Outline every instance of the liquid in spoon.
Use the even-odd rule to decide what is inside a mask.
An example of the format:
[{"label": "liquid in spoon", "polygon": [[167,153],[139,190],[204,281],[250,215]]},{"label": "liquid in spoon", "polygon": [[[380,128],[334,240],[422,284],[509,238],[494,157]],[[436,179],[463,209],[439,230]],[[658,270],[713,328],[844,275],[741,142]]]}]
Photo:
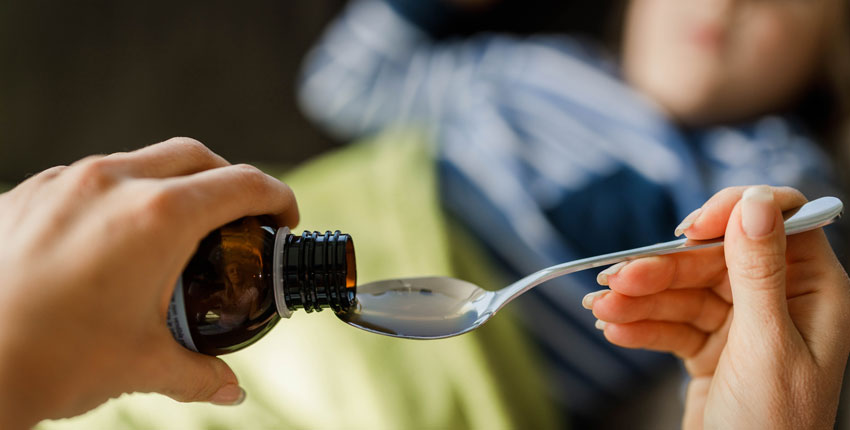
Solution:
[{"label": "liquid in spoon", "polygon": [[342,321],[370,332],[397,337],[425,339],[445,338],[447,333],[458,334],[473,329],[489,317],[487,309],[495,294],[471,283],[451,278],[437,277],[422,277],[420,278],[394,279],[374,282],[359,286],[354,306],[347,311],[336,314]]}]

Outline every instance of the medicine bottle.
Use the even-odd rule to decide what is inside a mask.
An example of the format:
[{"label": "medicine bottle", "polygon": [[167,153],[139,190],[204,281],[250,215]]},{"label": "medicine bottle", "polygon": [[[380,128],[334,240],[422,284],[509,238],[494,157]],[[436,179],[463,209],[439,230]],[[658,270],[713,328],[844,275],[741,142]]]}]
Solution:
[{"label": "medicine bottle", "polygon": [[288,227],[279,228],[270,216],[240,218],[214,231],[204,238],[177,282],[168,309],[167,323],[176,340],[188,349],[211,355],[229,353],[249,346],[268,333],[281,318],[289,318],[298,308],[310,312],[330,308],[335,312],[344,312],[353,305],[356,295],[356,271],[353,241],[350,236],[339,232],[305,232],[299,236],[291,234]]}]

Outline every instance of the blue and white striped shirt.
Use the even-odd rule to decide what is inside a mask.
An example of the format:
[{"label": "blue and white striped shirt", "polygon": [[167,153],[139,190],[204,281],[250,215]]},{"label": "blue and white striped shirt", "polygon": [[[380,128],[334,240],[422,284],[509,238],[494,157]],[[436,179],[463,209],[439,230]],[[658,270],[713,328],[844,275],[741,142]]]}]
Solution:
[{"label": "blue and white striped shirt", "polygon": [[[565,36],[508,37],[494,34],[447,42],[434,42],[400,1],[362,0],[353,2],[333,24],[306,60],[299,98],[306,113],[333,134],[348,139],[380,131],[383,127],[400,124],[421,125],[434,132],[443,203],[517,276],[572,259],[670,240],[676,223],[721,188],[733,185],[763,183],[798,187],[811,197],[829,192],[829,161],[818,147],[781,117],[767,116],[740,127],[721,126],[685,132],[663,115],[651,102],[625,84],[617,75],[616,65],[587,44]],[[553,388],[574,414],[591,414],[601,401],[619,397],[620,392],[673,360],[657,353],[619,349],[608,344],[593,326],[596,319],[579,305],[584,294],[598,289],[591,272],[553,280],[519,299],[520,318],[549,361]]]}]

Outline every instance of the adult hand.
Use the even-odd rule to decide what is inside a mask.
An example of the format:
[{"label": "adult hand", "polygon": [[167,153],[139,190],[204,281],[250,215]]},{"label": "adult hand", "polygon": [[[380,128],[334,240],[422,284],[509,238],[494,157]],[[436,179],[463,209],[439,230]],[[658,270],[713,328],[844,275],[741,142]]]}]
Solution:
[{"label": "adult hand", "polygon": [[721,191],[679,226],[691,239],[708,239],[725,235],[724,247],[642,259],[614,266],[600,273],[599,282],[610,286],[611,292],[591,293],[582,304],[592,309],[609,342],[626,347],[670,351],[682,358],[691,378],[688,387],[683,428],[831,428],[835,417],[843,373],[850,345],[847,335],[850,324],[850,282],[830,248],[822,229],[785,237],[781,211],[802,205],[806,199],[794,189],[761,187],[733,188]]},{"label": "adult hand", "polygon": [[89,157],[67,167],[54,167],[34,176],[0,197],[0,328],[0,428],[29,427],[41,419],[73,416],[126,392],[160,392],[180,401],[207,401],[223,404],[235,404],[245,397],[233,372],[221,359],[191,352],[176,343],[166,325],[167,306],[177,279],[201,239],[212,230],[244,215],[276,214],[281,225],[295,226],[299,216],[292,191],[284,184],[248,165],[232,165],[193,139],[177,138],[133,152]]}]

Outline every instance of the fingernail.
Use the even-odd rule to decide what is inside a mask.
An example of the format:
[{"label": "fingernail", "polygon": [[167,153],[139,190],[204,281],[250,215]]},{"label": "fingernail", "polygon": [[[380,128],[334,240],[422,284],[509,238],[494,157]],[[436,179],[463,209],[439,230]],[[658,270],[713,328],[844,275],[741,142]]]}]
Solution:
[{"label": "fingernail", "polygon": [[768,186],[755,186],[747,189],[743,194],[741,207],[742,227],[745,233],[749,238],[754,239],[768,235],[774,230],[775,224],[775,209],[773,201],[774,199],[772,191]]},{"label": "fingernail", "polygon": [[592,309],[594,301],[610,292],[611,291],[607,289],[603,290],[592,292],[584,296],[582,300],[582,306],[586,309]]},{"label": "fingernail", "polygon": [[606,286],[608,285],[608,277],[617,273],[629,262],[624,261],[611,266],[600,272],[597,276],[597,282],[599,285]]},{"label": "fingernail", "polygon": [[246,399],[246,392],[239,386],[235,384],[229,384],[220,388],[210,399],[209,402],[217,405],[233,405],[233,406],[241,404]]},{"label": "fingernail", "polygon": [[703,208],[698,208],[685,217],[681,223],[675,228],[674,235],[677,237],[681,236],[685,231],[693,225],[701,213]]},{"label": "fingernail", "polygon": [[597,320],[595,324],[595,327],[596,329],[604,331],[604,330],[608,323],[604,321],[600,320]]}]

